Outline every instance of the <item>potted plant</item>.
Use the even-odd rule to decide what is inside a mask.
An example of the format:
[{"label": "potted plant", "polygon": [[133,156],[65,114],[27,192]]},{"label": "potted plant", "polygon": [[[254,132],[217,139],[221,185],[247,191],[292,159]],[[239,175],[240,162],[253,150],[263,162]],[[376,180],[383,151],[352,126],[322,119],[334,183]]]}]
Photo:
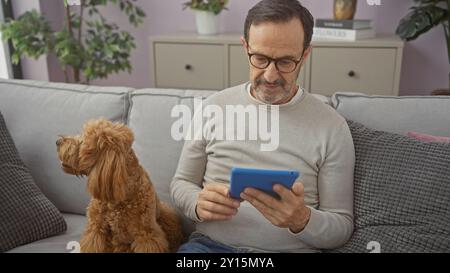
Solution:
[{"label": "potted plant", "polygon": [[121,31],[116,24],[108,22],[102,15],[98,8],[105,5],[109,2],[115,4],[128,16],[129,22],[135,26],[142,24],[145,13],[142,9],[134,4],[135,0],[64,0],[65,23],[61,31],[53,31],[49,22],[40,14],[36,10],[28,11],[15,20],[9,18],[5,24],[0,24],[0,30],[5,41],[11,41],[15,51],[12,56],[12,62],[17,64],[21,56],[25,55],[36,59],[45,54],[51,53],[55,54],[64,73],[66,82],[87,83],[96,78],[105,78],[110,74],[125,70],[131,72],[131,65],[129,59],[132,51],[135,47],[134,38],[127,32]]},{"label": "potted plant", "polygon": [[183,3],[183,9],[189,8],[195,12],[196,20],[196,24],[198,33],[204,35],[208,35],[217,34],[219,31],[219,24],[218,15],[225,9],[227,4],[228,4],[229,0],[191,0],[191,1]]},{"label": "potted plant", "polygon": [[[450,33],[449,29],[450,21],[450,0],[413,0],[416,4],[406,16],[402,18],[396,31],[396,34],[404,40],[409,41],[414,40],[431,29],[439,25],[442,25],[445,33],[445,40],[447,44],[449,64],[450,64]],[[431,93],[434,95],[450,95],[450,72],[449,74],[449,89],[440,90],[436,90]]]}]

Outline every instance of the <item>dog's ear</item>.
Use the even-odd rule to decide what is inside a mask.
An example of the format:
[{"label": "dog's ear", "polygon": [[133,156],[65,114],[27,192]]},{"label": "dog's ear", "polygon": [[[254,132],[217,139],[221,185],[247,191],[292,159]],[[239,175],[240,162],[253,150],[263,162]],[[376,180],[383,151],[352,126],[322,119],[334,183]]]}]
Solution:
[{"label": "dog's ear", "polygon": [[101,155],[89,175],[88,189],[94,198],[110,202],[120,202],[126,200],[126,190],[127,176],[126,161],[124,153],[116,149],[107,149]]},{"label": "dog's ear", "polygon": [[83,137],[85,144],[91,147],[96,149],[101,150],[109,146],[114,146],[119,147],[127,151],[131,146],[134,140],[134,136],[132,132],[126,125],[119,123],[115,123],[103,118],[95,120],[91,120],[85,123],[83,130]]},{"label": "dog's ear", "polygon": [[115,201],[119,202],[124,200],[126,196],[126,182],[128,177],[126,167],[126,157],[129,153],[134,139],[133,133],[126,125],[118,123],[113,123],[103,118],[96,120],[91,120],[84,125],[83,132],[83,142],[80,152],[80,165],[86,169],[90,169],[89,174],[89,178],[88,189],[95,198],[102,200]]}]

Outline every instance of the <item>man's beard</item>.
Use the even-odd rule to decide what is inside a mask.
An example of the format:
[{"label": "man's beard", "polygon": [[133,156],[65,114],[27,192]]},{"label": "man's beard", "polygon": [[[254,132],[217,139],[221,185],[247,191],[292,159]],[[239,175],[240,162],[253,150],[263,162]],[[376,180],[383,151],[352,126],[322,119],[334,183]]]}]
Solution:
[{"label": "man's beard", "polygon": [[[262,75],[255,79],[253,86],[254,94],[256,98],[267,104],[272,104],[277,103],[284,100],[290,96],[291,92],[292,86],[287,84],[287,83],[283,78],[279,79],[274,82],[268,82],[264,79]],[[266,84],[271,84],[275,85],[273,89],[269,89],[264,86]]]}]

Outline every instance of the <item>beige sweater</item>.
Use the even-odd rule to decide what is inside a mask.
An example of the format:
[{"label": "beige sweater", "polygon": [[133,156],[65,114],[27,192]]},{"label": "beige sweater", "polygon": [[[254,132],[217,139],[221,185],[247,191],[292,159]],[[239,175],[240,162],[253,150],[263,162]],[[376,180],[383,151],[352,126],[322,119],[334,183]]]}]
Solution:
[{"label": "beige sweater", "polygon": [[[335,110],[306,92],[298,92],[290,102],[279,106],[279,142],[276,150],[262,152],[261,145],[268,138],[252,140],[248,130],[251,126],[246,125],[246,138],[242,140],[223,140],[205,137],[199,140],[186,140],[181,154],[176,173],[171,184],[171,197],[173,202],[186,216],[195,221],[197,231],[227,245],[246,248],[257,251],[282,252],[307,252],[335,248],[345,243],[351,236],[353,229],[353,173],[355,157],[352,138],[346,122]],[[306,205],[311,208],[311,217],[305,229],[297,234],[293,234],[286,228],[280,228],[273,225],[248,202],[242,202],[238,212],[230,221],[202,222],[197,218],[195,211],[198,195],[205,183],[216,182],[228,184],[231,167],[265,168],[270,169],[297,169],[301,174],[298,180],[304,184]],[[240,105],[246,106],[250,105],[267,108],[266,115],[272,114],[274,110],[253,98],[249,92],[249,83],[230,88],[208,97],[202,105],[216,105],[223,109],[227,106]],[[222,121],[215,121],[216,126]],[[270,128],[277,128],[270,123]]]}]

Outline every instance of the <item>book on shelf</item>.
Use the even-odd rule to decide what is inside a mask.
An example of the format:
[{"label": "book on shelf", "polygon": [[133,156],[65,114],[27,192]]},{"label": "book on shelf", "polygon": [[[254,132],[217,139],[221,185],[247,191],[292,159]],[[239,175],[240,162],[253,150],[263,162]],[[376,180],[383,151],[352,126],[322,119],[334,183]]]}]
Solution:
[{"label": "book on shelf", "polygon": [[355,30],[360,29],[367,29],[372,28],[372,20],[367,20],[363,19],[357,20],[345,20],[323,19],[317,19],[315,25],[317,27],[326,28],[347,29],[351,29]]},{"label": "book on shelf", "polygon": [[370,28],[371,29],[351,30],[345,29],[325,28],[315,27],[313,34],[313,39],[330,39],[334,40],[353,41],[364,39],[373,38],[376,36],[374,29]]}]

